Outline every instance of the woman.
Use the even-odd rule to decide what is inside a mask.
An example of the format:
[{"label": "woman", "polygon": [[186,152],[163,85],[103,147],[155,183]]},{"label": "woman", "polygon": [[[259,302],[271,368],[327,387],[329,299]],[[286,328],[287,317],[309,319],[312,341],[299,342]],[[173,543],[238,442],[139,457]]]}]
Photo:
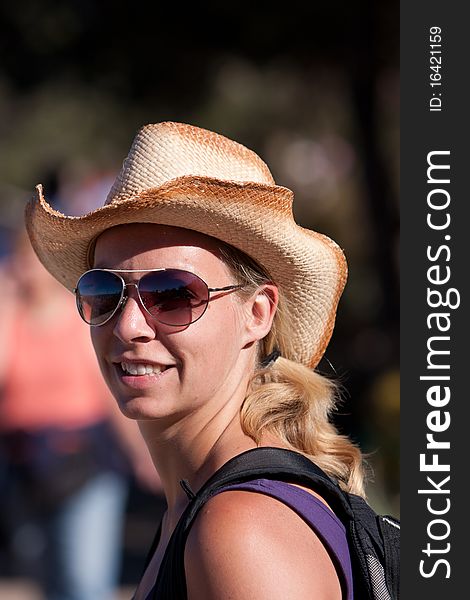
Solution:
[{"label": "woman", "polygon": [[[69,218],[53,210],[44,199],[40,185],[26,212],[28,231],[38,256],[51,273],[70,290],[75,290],[80,315],[91,327],[92,340],[104,376],[124,415],[137,420],[161,479],[168,505],[156,544],[134,598],[159,598],[158,572],[170,537],[189,501],[184,488],[197,491],[227,460],[261,445],[292,449],[307,455],[348,490],[363,495],[361,455],[349,440],[338,434],[329,420],[335,397],[334,384],[314,372],[331,336],[337,304],[346,280],[346,264],[341,250],[329,238],[297,226],[291,214],[292,191],[276,185],[266,165],[252,151],[215,133],[173,122],[145,126],[138,134],[104,207],[80,218]],[[232,488],[211,498],[197,517],[187,539],[184,560],[187,596],[190,600],[352,598],[348,566],[335,564],[317,531],[287,505],[266,494]],[[293,494],[307,495],[312,504],[329,510],[315,492],[288,484]]]}]

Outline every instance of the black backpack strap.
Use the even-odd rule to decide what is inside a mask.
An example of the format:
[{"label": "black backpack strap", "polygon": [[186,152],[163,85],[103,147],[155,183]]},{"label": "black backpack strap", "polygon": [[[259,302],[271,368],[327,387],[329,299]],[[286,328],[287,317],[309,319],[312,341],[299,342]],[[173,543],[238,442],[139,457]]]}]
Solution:
[{"label": "black backpack strap", "polygon": [[336,482],[304,455],[290,450],[272,447],[263,447],[249,450],[232,458],[219,469],[204,485],[197,493],[197,500],[194,504],[194,509],[197,513],[199,503],[204,503],[213,495],[215,491],[230,484],[242,483],[246,481],[263,478],[288,482],[311,487],[324,498],[334,511],[344,512],[352,516],[350,505]]}]

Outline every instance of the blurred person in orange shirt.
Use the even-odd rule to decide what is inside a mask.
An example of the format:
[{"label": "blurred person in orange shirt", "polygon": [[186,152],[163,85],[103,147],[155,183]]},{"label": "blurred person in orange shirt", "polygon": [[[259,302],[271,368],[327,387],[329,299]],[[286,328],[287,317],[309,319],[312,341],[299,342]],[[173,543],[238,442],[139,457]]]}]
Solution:
[{"label": "blurred person in orange shirt", "polygon": [[[32,250],[27,235],[20,233],[13,254],[0,266],[2,289],[0,304],[0,461],[4,461],[2,486],[14,491],[13,508],[35,524],[35,531],[41,531],[43,552],[36,550],[41,584],[47,600],[108,600],[112,596],[119,579],[122,527],[131,470],[142,485],[158,493],[160,484],[148,452],[135,423],[122,417],[100,374],[87,329],[83,327],[72,297],[43,267]],[[13,545],[19,558],[34,553],[32,547],[38,542],[19,528]]]}]

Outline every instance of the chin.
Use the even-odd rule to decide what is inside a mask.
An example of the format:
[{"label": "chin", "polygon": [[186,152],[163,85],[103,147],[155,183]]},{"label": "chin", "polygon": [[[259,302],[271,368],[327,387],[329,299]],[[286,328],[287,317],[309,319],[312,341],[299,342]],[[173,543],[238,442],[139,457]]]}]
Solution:
[{"label": "chin", "polygon": [[119,408],[123,415],[128,418],[139,421],[156,420],[163,420],[173,417],[173,421],[176,416],[176,410],[172,410],[168,404],[165,406],[154,397],[145,396],[123,397],[118,395],[117,400]]},{"label": "chin", "polygon": [[128,418],[136,420],[149,419],[154,419],[161,415],[155,414],[155,401],[154,399],[138,397],[126,398],[118,397],[117,400],[119,408],[123,415]]}]

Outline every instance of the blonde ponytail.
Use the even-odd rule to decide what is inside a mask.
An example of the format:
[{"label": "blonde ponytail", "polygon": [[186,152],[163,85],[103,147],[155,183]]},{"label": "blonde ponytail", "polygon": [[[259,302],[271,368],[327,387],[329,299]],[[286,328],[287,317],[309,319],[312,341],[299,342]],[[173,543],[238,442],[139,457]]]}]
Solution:
[{"label": "blonde ponytail", "polygon": [[279,439],[285,446],[305,454],[327,473],[336,479],[343,489],[364,496],[362,459],[360,450],[345,436],[339,434],[330,420],[338,396],[335,384],[325,377],[296,362],[280,357],[273,365],[256,373],[253,378],[250,389],[241,409],[241,422],[244,432],[258,444],[264,433],[269,433]]}]

